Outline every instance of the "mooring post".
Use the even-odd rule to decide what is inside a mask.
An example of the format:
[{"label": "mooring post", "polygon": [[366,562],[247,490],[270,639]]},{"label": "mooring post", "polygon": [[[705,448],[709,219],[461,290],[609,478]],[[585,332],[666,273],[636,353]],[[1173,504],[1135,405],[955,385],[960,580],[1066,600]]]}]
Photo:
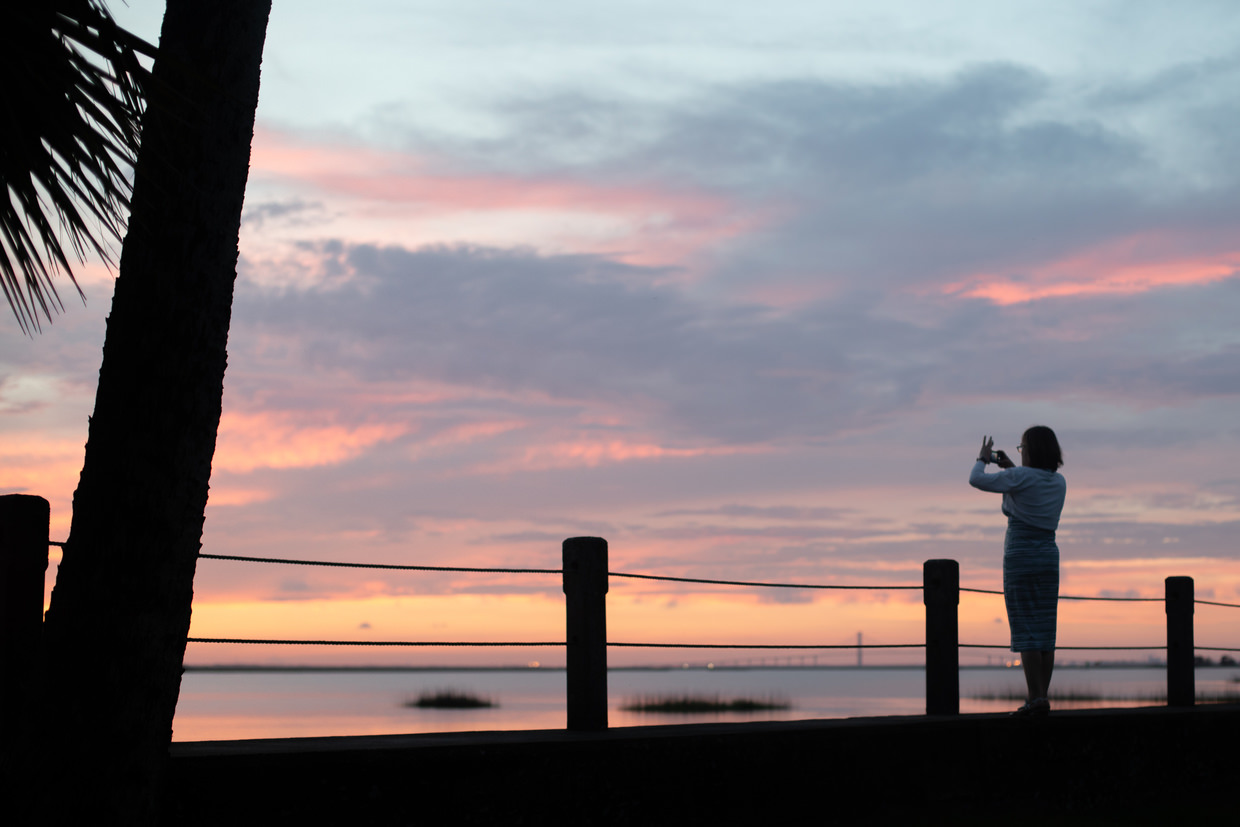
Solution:
[{"label": "mooring post", "polygon": [[44,596],[44,579],[48,561],[50,506],[46,499],[36,496],[13,494],[0,497],[0,718],[5,739],[16,736],[15,728],[30,724],[37,716],[32,715],[35,676],[39,674]]},{"label": "mooring post", "polygon": [[959,663],[958,640],[959,567],[955,559],[927,560],[923,567],[923,598],[926,610],[926,715],[955,715],[959,713]]},{"label": "mooring post", "polygon": [[607,702],[606,595],[608,588],[608,547],[605,539],[593,537],[567,538],[563,543],[563,587],[566,597],[567,685],[567,729],[583,731],[604,730],[608,727]]},{"label": "mooring post", "polygon": [[1165,602],[1167,621],[1167,685],[1168,707],[1192,707],[1195,703],[1195,656],[1193,623],[1194,607],[1194,579],[1186,576],[1174,576],[1165,578]]}]

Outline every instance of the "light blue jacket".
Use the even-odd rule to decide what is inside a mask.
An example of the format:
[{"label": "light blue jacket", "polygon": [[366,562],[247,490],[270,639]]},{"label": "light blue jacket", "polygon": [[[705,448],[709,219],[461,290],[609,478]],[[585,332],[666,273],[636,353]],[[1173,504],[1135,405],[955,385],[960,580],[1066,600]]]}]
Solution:
[{"label": "light blue jacket", "polygon": [[1057,529],[1066,496],[1066,481],[1061,473],[1024,466],[1017,466],[991,474],[986,473],[986,464],[979,459],[973,467],[969,481],[972,486],[981,490],[1003,494],[1002,512],[1009,517],[1014,517],[1037,528],[1053,531]]}]

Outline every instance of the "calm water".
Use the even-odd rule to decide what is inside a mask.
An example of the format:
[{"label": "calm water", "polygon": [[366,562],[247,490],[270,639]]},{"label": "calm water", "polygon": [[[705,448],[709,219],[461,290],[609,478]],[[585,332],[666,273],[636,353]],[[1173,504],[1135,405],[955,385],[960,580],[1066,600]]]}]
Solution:
[{"label": "calm water", "polygon": [[[553,729],[565,727],[565,673],[557,669],[516,670],[283,672],[234,672],[190,671],[185,674],[174,727],[174,740],[199,740],[518,729]],[[774,720],[920,714],[924,712],[924,671],[920,668],[836,668],[812,669],[778,668],[735,670],[615,670],[609,674],[609,721],[611,726],[723,721]],[[1064,668],[1056,670],[1053,691],[1106,695],[1108,700],[1055,703],[1057,709],[1153,705],[1151,698],[1165,692],[1165,671],[1161,668]],[[790,709],[750,713],[679,715],[626,712],[621,707],[635,697],[677,694],[780,699],[792,705]],[[961,712],[993,712],[1014,709],[1020,702],[1009,700],[977,700],[970,696],[1008,692],[1023,694],[1023,677],[1018,667],[961,670]],[[402,703],[425,691],[458,690],[491,698],[499,705],[492,709],[450,710],[405,708]],[[1240,691],[1240,669],[1198,669],[1196,681],[1198,694]]]}]

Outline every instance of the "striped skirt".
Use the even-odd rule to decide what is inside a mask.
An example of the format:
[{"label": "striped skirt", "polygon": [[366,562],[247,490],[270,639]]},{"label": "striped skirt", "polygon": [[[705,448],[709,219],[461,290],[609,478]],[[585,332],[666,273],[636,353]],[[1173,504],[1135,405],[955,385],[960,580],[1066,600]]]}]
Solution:
[{"label": "striped skirt", "polygon": [[1014,518],[1010,518],[1005,540],[1003,571],[1004,594],[1011,636],[1011,648],[1013,652],[1036,651],[1053,651],[1056,643],[1057,611],[1059,583],[1059,551],[1055,541],[1055,532],[1037,528]]}]

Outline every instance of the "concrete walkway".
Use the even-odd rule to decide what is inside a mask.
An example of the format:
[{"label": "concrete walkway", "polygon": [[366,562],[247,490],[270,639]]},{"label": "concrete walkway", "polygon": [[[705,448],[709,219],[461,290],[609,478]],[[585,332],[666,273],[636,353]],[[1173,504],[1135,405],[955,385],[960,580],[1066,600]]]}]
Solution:
[{"label": "concrete walkway", "polygon": [[1162,708],[1057,712],[1042,720],[1014,719],[999,715],[925,716],[619,728],[597,733],[554,731],[491,732],[178,743],[172,744],[165,824],[234,824],[794,824],[844,819],[844,823],[956,824],[1111,823],[1234,823],[1240,762],[1240,705],[1212,705],[1185,710]]}]

